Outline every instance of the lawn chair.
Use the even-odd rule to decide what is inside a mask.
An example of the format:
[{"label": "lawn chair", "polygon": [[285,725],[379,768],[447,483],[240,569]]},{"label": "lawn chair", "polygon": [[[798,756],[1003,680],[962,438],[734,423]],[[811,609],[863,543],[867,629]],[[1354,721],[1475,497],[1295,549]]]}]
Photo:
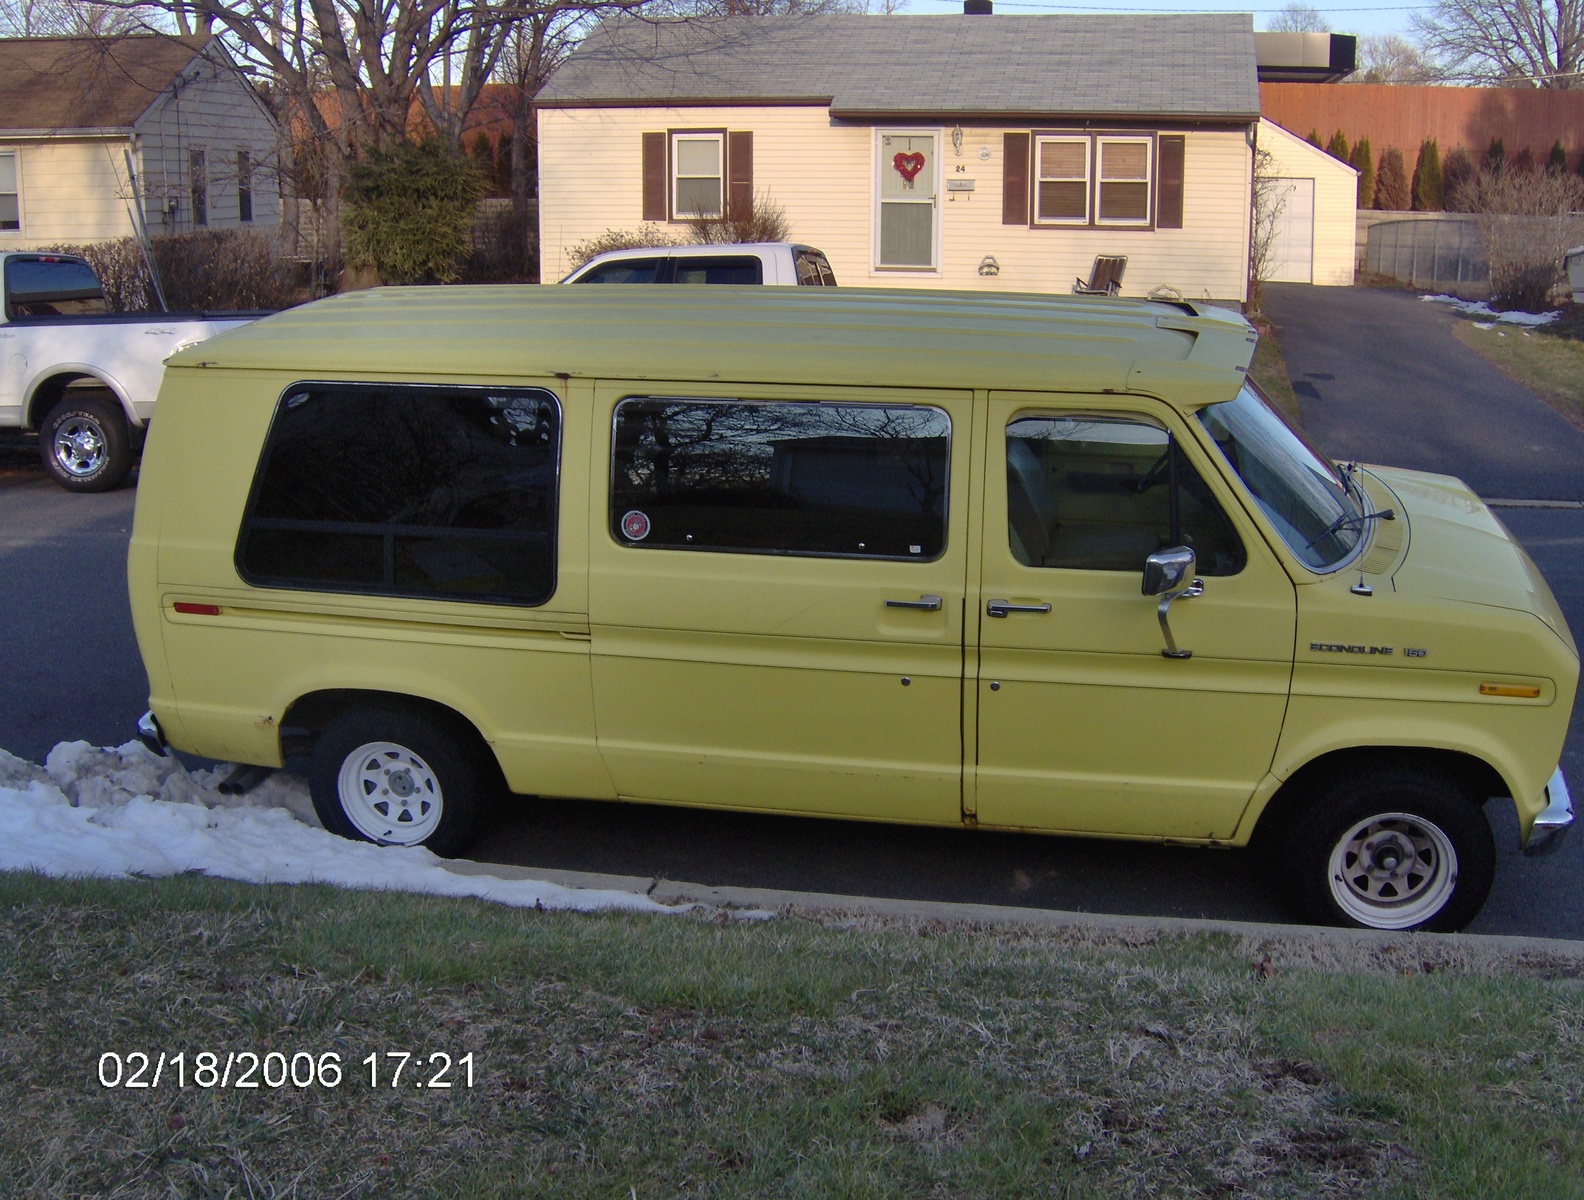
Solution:
[{"label": "lawn chair", "polygon": [[1090,278],[1087,283],[1081,278],[1076,279],[1072,290],[1074,294],[1111,296],[1120,294],[1121,282],[1128,260],[1126,256],[1112,256],[1100,255],[1095,258]]}]

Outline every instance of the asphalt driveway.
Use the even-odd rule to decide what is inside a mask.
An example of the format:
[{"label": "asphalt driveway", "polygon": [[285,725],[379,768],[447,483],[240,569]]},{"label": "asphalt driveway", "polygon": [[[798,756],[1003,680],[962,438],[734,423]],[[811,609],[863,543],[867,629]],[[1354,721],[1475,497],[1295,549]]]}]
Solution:
[{"label": "asphalt driveway", "polygon": [[[1455,339],[1450,329],[1458,318],[1448,305],[1423,301],[1415,294],[1394,290],[1267,284],[1265,310],[1274,323],[1298,398],[1305,429],[1328,456],[1456,475],[1486,498],[1584,501],[1584,432]],[[1515,327],[1507,336],[1525,336]]]}]

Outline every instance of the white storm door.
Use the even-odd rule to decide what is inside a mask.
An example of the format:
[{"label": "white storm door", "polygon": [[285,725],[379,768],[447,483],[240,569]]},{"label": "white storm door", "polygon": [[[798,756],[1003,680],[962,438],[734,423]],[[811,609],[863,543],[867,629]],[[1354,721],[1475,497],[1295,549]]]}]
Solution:
[{"label": "white storm door", "polygon": [[933,132],[882,132],[877,133],[877,204],[874,263],[877,268],[934,270],[938,265],[937,239],[938,135]]},{"label": "white storm door", "polygon": [[1283,179],[1278,181],[1277,195],[1285,200],[1277,225],[1271,251],[1270,278],[1272,282],[1312,283],[1313,279],[1314,197],[1315,180],[1311,179]]}]

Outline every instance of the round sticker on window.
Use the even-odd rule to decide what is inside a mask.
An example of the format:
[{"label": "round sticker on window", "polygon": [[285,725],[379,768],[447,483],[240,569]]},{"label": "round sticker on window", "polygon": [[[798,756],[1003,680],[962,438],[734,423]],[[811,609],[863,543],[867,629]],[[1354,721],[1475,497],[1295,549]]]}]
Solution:
[{"label": "round sticker on window", "polygon": [[631,510],[624,514],[620,521],[620,530],[626,538],[633,541],[640,541],[647,537],[651,529],[650,521],[646,514],[637,510]]}]

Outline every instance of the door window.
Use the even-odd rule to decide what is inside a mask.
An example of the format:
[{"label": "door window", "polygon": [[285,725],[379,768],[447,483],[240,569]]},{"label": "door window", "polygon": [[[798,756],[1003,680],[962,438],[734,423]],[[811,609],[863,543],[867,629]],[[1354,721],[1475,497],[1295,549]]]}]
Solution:
[{"label": "door window", "polygon": [[715,256],[702,256],[680,257],[676,260],[674,282],[680,284],[722,284],[757,285],[763,283],[763,264],[756,255]]},{"label": "door window", "polygon": [[654,283],[664,258],[659,257],[612,261],[595,268],[573,282],[579,283]]},{"label": "door window", "polygon": [[1141,572],[1148,555],[1172,546],[1187,545],[1195,549],[1201,575],[1224,576],[1241,572],[1247,558],[1241,542],[1212,493],[1167,430],[1142,419],[1113,416],[1020,414],[1008,423],[1006,434],[1009,544],[1015,560],[1029,567]]},{"label": "door window", "polygon": [[878,164],[879,224],[877,265],[883,267],[934,267],[935,261],[936,136],[932,134],[880,134]]},{"label": "door window", "polygon": [[795,555],[933,560],[944,551],[950,418],[935,407],[816,403],[779,403],[643,398],[623,400],[615,410],[610,531],[619,544],[637,547]]}]

